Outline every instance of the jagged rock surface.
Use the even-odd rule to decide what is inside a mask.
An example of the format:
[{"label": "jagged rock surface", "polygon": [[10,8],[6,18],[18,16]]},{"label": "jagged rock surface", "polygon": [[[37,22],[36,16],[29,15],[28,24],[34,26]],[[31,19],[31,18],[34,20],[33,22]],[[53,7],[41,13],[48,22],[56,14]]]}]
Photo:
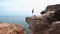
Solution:
[{"label": "jagged rock surface", "polygon": [[58,5],[51,5],[47,7],[44,13],[41,13],[41,16],[28,17],[26,17],[26,22],[30,25],[29,29],[30,27],[30,34],[60,34],[60,4],[56,4]]},{"label": "jagged rock surface", "polygon": [[25,32],[25,28],[21,25],[16,24],[12,24],[4,23],[0,22],[0,34],[27,34]]},{"label": "jagged rock surface", "polygon": [[60,4],[55,4],[57,5],[51,5],[47,6],[45,10],[40,13],[43,14],[49,11],[53,11],[60,10]]}]

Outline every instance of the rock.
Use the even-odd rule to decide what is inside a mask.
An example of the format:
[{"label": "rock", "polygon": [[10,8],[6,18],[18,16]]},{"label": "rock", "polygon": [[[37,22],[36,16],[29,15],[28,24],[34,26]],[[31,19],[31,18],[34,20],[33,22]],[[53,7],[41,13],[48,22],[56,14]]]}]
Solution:
[{"label": "rock", "polygon": [[31,19],[27,17],[27,19],[26,17],[28,24],[30,25],[29,29],[30,27],[30,34],[43,34],[45,32],[43,31],[47,31],[45,30],[50,28],[48,25],[47,27],[48,23],[47,19],[46,19],[43,17],[39,18]]},{"label": "rock", "polygon": [[60,4],[55,4],[57,5],[51,5],[47,6],[46,10],[44,11],[55,11],[59,9],[60,9]]},{"label": "rock", "polygon": [[60,21],[60,10],[56,10],[58,11],[55,11],[54,15],[51,17],[53,17],[57,20]]},{"label": "rock", "polygon": [[55,4],[57,5],[48,5],[45,10],[40,13],[41,14],[43,14],[49,11],[51,12],[52,11],[60,10],[60,4]]},{"label": "rock", "polygon": [[54,22],[52,25],[55,27],[51,27],[53,28],[49,30],[49,34],[60,34],[60,21],[56,21],[58,22]]},{"label": "rock", "polygon": [[46,10],[42,11],[40,16],[30,17],[26,17],[26,22],[30,25],[29,30],[30,28],[30,34],[60,34],[60,4],[56,4],[58,5],[51,5],[47,6]]},{"label": "rock", "polygon": [[0,34],[26,34],[25,31],[25,30],[24,26],[16,24],[15,24],[3,23],[1,21],[0,26]]}]

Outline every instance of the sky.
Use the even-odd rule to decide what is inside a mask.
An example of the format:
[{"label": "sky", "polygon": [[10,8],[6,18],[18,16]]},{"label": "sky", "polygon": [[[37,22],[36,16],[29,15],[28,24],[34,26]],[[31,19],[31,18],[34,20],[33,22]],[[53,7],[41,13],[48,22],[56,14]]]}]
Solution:
[{"label": "sky", "polygon": [[32,15],[32,10],[34,7],[34,14],[39,15],[41,11],[45,10],[45,9],[48,5],[59,4],[60,4],[60,0],[0,0],[0,15]]}]

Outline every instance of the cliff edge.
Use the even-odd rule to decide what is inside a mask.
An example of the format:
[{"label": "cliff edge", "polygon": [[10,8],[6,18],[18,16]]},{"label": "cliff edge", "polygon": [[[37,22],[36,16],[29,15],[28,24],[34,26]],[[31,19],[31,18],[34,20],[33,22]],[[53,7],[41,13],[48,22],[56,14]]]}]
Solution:
[{"label": "cliff edge", "polygon": [[30,25],[29,30],[30,28],[30,34],[60,34],[60,4],[56,4],[58,5],[51,5],[47,6],[47,7],[44,12],[42,11],[40,16],[27,17],[26,18],[26,22]]}]

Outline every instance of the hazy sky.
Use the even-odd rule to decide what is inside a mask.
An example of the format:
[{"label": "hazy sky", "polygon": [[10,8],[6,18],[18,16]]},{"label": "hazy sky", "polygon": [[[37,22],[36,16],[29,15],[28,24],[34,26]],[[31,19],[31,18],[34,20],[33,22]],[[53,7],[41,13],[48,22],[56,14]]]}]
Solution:
[{"label": "hazy sky", "polygon": [[30,15],[33,8],[34,8],[35,12],[35,14],[41,14],[39,13],[45,9],[47,5],[58,4],[60,4],[60,0],[0,0],[0,15]]}]

